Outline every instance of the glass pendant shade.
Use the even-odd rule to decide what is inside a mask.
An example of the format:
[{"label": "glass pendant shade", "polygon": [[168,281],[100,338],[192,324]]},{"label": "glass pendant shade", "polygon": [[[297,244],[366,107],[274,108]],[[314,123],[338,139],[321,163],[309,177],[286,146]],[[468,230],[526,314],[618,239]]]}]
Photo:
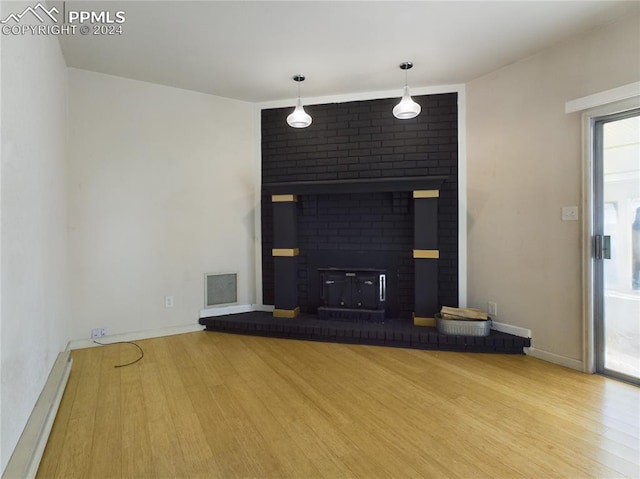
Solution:
[{"label": "glass pendant shade", "polygon": [[287,121],[288,125],[294,128],[305,128],[311,125],[312,121],[312,117],[306,113],[302,105],[301,99],[298,98],[296,106],[293,112],[287,117]]},{"label": "glass pendant shade", "polygon": [[393,109],[393,114],[396,118],[401,119],[410,119],[414,118],[420,114],[421,110],[421,106],[417,103],[413,101],[410,95],[408,86],[405,86],[402,99]]}]

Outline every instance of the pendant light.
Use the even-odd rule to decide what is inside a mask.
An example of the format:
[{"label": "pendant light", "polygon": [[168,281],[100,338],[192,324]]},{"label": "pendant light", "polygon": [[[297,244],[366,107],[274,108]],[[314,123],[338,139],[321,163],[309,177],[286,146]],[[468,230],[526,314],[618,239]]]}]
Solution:
[{"label": "pendant light", "polygon": [[413,67],[413,62],[404,62],[399,65],[401,69],[405,71],[405,84],[401,101],[393,108],[393,115],[397,118],[402,120],[414,118],[420,114],[421,110],[421,106],[412,99],[409,93],[409,89],[407,85],[407,71]]},{"label": "pendant light", "polygon": [[305,76],[300,74],[293,76],[293,80],[298,83],[298,96],[296,106],[293,112],[287,117],[287,121],[288,125],[294,128],[305,128],[312,124],[312,119],[310,115],[306,113],[302,105],[300,94],[300,82],[305,81]]}]

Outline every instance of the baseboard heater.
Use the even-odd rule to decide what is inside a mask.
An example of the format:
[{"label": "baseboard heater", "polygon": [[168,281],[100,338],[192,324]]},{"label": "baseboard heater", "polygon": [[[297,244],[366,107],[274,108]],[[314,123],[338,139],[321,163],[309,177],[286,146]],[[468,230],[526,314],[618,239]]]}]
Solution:
[{"label": "baseboard heater", "polygon": [[9,461],[2,475],[2,479],[8,479],[21,478],[30,479],[35,477],[65,389],[71,369],[72,362],[71,353],[67,350],[59,354],[54,364],[43,389],[38,399]]}]

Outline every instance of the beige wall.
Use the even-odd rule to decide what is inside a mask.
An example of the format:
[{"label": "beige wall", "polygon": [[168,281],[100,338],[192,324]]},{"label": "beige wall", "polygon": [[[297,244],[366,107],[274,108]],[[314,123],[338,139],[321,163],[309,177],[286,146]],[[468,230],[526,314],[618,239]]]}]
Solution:
[{"label": "beige wall", "polygon": [[[67,70],[56,36],[2,35],[1,118],[1,218],[0,333],[1,337],[0,358],[1,369],[0,380],[0,470],[4,470],[58,354],[65,348],[69,333],[67,290],[66,177],[65,149],[67,98]],[[2,3],[0,17],[26,8],[26,3]]]},{"label": "beige wall", "polygon": [[[71,339],[88,338],[92,329],[105,327],[113,334],[197,324],[199,312],[204,306],[204,274],[208,272],[237,272],[239,304],[255,303],[254,268],[254,215],[257,202],[254,192],[258,166],[255,157],[255,142],[252,104],[223,98],[69,68],[70,113],[69,205],[70,285],[72,304]],[[174,295],[175,307],[167,309],[163,306],[165,295]]]},{"label": "beige wall", "polygon": [[581,181],[582,169],[581,114],[564,114],[566,101],[624,85],[640,80],[640,17],[634,16],[590,32],[473,81],[467,85],[468,247],[468,301],[470,306],[486,308],[488,300],[498,303],[498,321],[533,330],[533,347],[546,358],[577,367],[582,360],[581,221],[561,221],[561,207],[582,204]]}]

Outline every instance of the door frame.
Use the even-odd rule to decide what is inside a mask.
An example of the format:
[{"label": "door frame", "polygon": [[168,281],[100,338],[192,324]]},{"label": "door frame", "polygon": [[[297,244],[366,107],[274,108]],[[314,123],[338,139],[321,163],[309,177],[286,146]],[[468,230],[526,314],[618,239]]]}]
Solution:
[{"label": "door frame", "polygon": [[583,141],[582,182],[582,209],[583,213],[582,230],[582,254],[583,324],[583,370],[588,373],[595,373],[597,369],[597,351],[596,310],[595,303],[597,290],[593,238],[596,233],[595,216],[595,161],[594,154],[595,136],[595,122],[600,118],[640,108],[640,94],[623,100],[617,101],[604,102],[587,109],[582,110],[582,137]]},{"label": "door frame", "polygon": [[603,149],[604,137],[604,124],[640,116],[640,108],[634,108],[611,114],[595,116],[591,120],[593,140],[591,147],[593,160],[593,205],[592,216],[594,231],[591,248],[592,262],[594,274],[592,303],[593,309],[595,371],[601,374],[637,384],[639,379],[609,368],[605,367],[605,338],[606,322],[604,269],[606,258],[596,258],[595,236],[604,237],[605,232],[604,217],[604,211],[598,211],[598,207],[604,204],[605,185],[604,180],[604,153]]}]

